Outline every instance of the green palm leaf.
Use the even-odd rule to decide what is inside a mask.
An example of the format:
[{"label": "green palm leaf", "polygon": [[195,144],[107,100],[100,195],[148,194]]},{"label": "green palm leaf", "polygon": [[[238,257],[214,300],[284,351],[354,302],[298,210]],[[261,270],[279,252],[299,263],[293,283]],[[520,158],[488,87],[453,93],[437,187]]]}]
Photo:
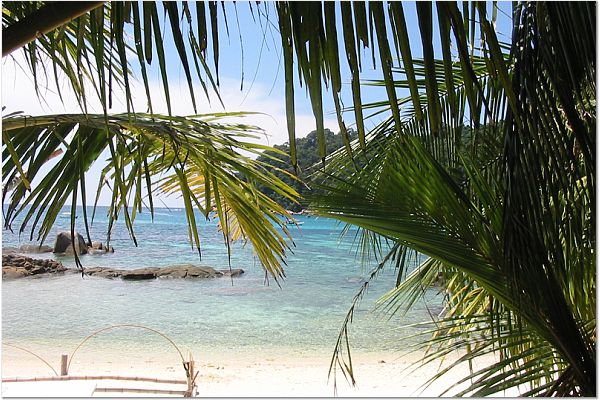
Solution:
[{"label": "green palm leaf", "polygon": [[[380,308],[393,314],[412,305],[427,287],[443,276],[446,309],[425,343],[430,352],[424,360],[432,362],[447,356],[454,349],[462,349],[465,355],[431,379],[435,379],[462,362],[468,363],[486,354],[500,355],[499,360],[486,368],[474,371],[462,382],[472,382],[460,394],[489,395],[513,388],[527,394],[560,395],[589,395],[595,392],[595,265],[589,249],[595,245],[595,235],[587,233],[595,211],[586,201],[593,199],[594,173],[591,167],[594,114],[588,106],[595,103],[590,90],[596,86],[589,73],[595,64],[584,48],[561,39],[591,32],[580,16],[596,12],[590,5],[581,5],[575,13],[545,3],[538,6],[519,5],[510,57],[502,53],[482,6],[477,6],[487,49],[466,51],[467,39],[460,14],[454,4],[443,4],[439,11],[447,10],[458,44],[460,63],[450,66],[447,55],[444,61],[413,61],[415,81],[402,70],[395,86],[408,89],[418,83],[420,109],[431,117],[437,103],[428,90],[435,75],[443,112],[439,137],[434,134],[436,122],[419,123],[412,95],[397,101],[402,111],[405,135],[395,130],[393,113],[372,132],[366,149],[354,155],[366,161],[359,171],[350,170],[351,162],[341,152],[334,155],[326,172],[316,176],[329,193],[314,199],[313,210],[386,237],[431,257],[381,300]],[[386,101],[366,106],[380,114],[392,109]],[[570,58],[553,62],[550,54],[570,54]],[[569,71],[570,81],[557,78],[559,69]],[[348,339],[346,326],[339,336]],[[339,346],[335,349],[338,357],[344,355]],[[456,94],[458,106],[449,99]],[[375,83],[389,86],[390,81]],[[580,110],[578,116],[568,110]],[[343,368],[349,363],[337,362]]]},{"label": "green palm leaf", "polygon": [[[229,235],[226,245],[241,237],[249,240],[266,270],[276,278],[283,276],[281,265],[290,235],[277,217],[287,213],[284,209],[256,190],[253,185],[258,182],[291,199],[297,198],[297,193],[267,170],[258,162],[240,154],[240,150],[256,154],[265,149],[275,150],[249,142],[259,133],[254,127],[237,124],[227,124],[219,121],[227,115],[201,115],[184,118],[155,115],[136,114],[135,119],[128,115],[84,115],[73,114],[36,117],[13,116],[4,119],[3,132],[6,147],[3,156],[3,181],[5,185],[17,176],[22,165],[27,165],[26,180],[19,181],[10,194],[5,190],[3,199],[10,199],[5,216],[5,226],[10,227],[19,214],[25,215],[18,231],[31,227],[30,238],[45,241],[60,210],[70,197],[78,198],[77,187],[85,187],[85,173],[108,152],[108,164],[104,168],[98,192],[109,182],[112,190],[112,203],[109,209],[109,236],[113,222],[122,215],[135,243],[134,220],[146,199],[150,203],[158,190],[170,193],[181,192],[185,205],[191,244],[200,251],[200,234],[196,222],[195,209],[202,210],[203,218],[208,218],[211,204],[218,204],[221,229]],[[64,154],[43,177],[42,166],[57,149],[64,149]],[[40,181],[29,190],[26,182]],[[277,231],[276,226],[284,228],[284,235]],[[207,178],[211,182],[210,189],[206,184]],[[72,209],[72,221],[76,218]],[[165,174],[166,178],[156,179]]]}]

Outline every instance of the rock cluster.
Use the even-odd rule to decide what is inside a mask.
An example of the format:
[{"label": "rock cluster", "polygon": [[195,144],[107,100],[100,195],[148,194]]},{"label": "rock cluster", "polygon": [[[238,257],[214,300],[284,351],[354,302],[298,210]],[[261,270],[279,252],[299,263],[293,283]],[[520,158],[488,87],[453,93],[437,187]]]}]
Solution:
[{"label": "rock cluster", "polygon": [[[75,232],[75,249],[79,255],[88,254],[101,254],[109,252],[110,253],[114,252],[113,246],[105,246],[100,242],[96,241],[92,242],[91,246],[87,246],[85,240],[81,234]],[[63,231],[57,233],[57,234],[54,246],[51,251],[55,253],[73,254],[73,249],[71,232]],[[25,251],[24,246],[21,246],[21,250]],[[28,246],[31,247],[38,247],[36,246]]]},{"label": "rock cluster", "polygon": [[[243,269],[222,270],[215,270],[214,268],[206,266],[197,266],[190,264],[182,264],[165,267],[149,267],[130,270],[105,267],[92,267],[84,269],[84,275],[108,278],[120,278],[124,280],[146,280],[160,278],[215,278],[227,276],[237,277],[244,273]],[[49,260],[35,259],[19,254],[10,253],[2,255],[2,273],[3,279],[11,279],[43,274],[53,274],[67,272],[79,272],[78,270],[64,267],[62,263],[54,260]]]},{"label": "rock cluster", "polygon": [[85,275],[109,278],[120,278],[124,280],[145,280],[159,278],[214,278],[226,276],[238,276],[244,273],[243,269],[223,270],[215,270],[214,268],[205,266],[197,266],[190,264],[183,264],[166,267],[151,267],[128,270],[105,267],[97,267],[87,268],[83,271]]},{"label": "rock cluster", "polygon": [[60,273],[68,270],[60,262],[52,260],[47,260],[35,259],[17,254],[2,254],[2,275],[3,279],[11,279],[42,274],[51,274]]}]

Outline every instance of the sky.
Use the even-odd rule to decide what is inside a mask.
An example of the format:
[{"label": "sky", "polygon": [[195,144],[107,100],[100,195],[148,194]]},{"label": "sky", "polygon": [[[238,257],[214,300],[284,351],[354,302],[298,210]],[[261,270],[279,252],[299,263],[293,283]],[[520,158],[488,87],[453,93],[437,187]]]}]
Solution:
[{"label": "sky", "polygon": [[[262,128],[266,135],[258,140],[267,145],[281,144],[288,141],[285,112],[284,77],[280,41],[274,14],[270,15],[270,21],[253,17],[249,10],[248,3],[237,2],[237,17],[234,3],[226,1],[228,36],[221,12],[221,22],[219,26],[220,50],[219,76],[221,96],[225,105],[224,110],[214,94],[210,100],[206,98],[198,80],[195,86],[199,113],[248,111],[265,113],[245,117],[241,122]],[[20,110],[29,115],[36,115],[80,112],[74,96],[69,96],[66,80],[59,82],[63,88],[63,101],[57,96],[53,82],[42,93],[43,101],[36,96],[31,75],[26,69],[22,52],[18,52],[12,57],[4,57],[2,65],[2,105],[6,108],[2,114]],[[168,62],[167,67],[171,92],[173,115],[189,115],[194,114],[183,69],[178,62],[176,50],[167,30],[164,42]],[[304,137],[316,127],[307,93],[296,78],[295,96],[297,137]],[[406,2],[405,7],[413,57],[421,56],[421,43],[414,4]],[[149,74],[154,112],[167,114],[162,85],[156,66],[150,68]],[[342,67],[342,101],[345,106],[351,106],[350,74],[343,53],[339,56]],[[88,185],[88,203],[92,204],[103,163],[99,162],[86,173],[86,181]],[[339,131],[330,94],[324,92],[325,127],[335,132]],[[380,69],[373,69],[369,48],[363,51],[362,79],[381,78]],[[142,82],[138,80],[133,86],[134,107],[137,111],[146,112],[145,93]],[[386,99],[385,88],[362,88],[364,102]],[[162,199],[164,205],[171,207],[182,207],[182,200],[177,197],[171,196]],[[111,113],[125,112],[126,108],[117,95]],[[99,205],[109,205],[110,195],[106,189],[100,197]],[[440,58],[438,31],[434,28],[434,49]],[[499,24],[508,26],[508,16],[501,12],[499,16]],[[346,113],[343,119],[350,127],[353,123],[353,113]],[[101,113],[98,101],[91,103],[90,111]],[[366,121],[366,128],[374,127],[381,118]],[[510,2],[500,6],[509,15]],[[241,33],[243,46],[243,60],[239,37]],[[240,88],[243,65],[243,89]],[[212,53],[208,57],[212,68]],[[340,36],[339,45],[343,47]]]}]

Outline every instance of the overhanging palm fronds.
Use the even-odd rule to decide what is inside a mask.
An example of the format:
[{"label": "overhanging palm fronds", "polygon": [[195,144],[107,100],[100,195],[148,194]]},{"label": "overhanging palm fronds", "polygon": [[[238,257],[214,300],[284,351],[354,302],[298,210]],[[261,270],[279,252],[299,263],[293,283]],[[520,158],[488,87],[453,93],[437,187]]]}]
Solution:
[{"label": "overhanging palm fronds", "polygon": [[[588,328],[596,320],[579,318],[580,310],[588,310],[588,304],[579,295],[580,303],[571,303],[570,298],[573,282],[569,279],[542,307],[540,299],[530,300],[528,295],[515,296],[510,272],[502,261],[503,238],[502,234],[503,202],[499,188],[493,189],[470,168],[468,172],[469,190],[463,189],[424,149],[417,139],[403,138],[387,149],[386,162],[382,169],[377,159],[346,182],[331,178],[328,195],[314,202],[312,207],[320,213],[383,235],[433,258],[438,263],[420,267],[383,300],[393,312],[411,304],[423,289],[438,279],[439,272],[443,272],[450,299],[447,314],[438,324],[436,334],[429,343],[436,346],[430,357],[439,359],[448,353],[448,349],[469,349],[466,361],[497,350],[504,357],[486,377],[486,381],[470,389],[477,395],[488,394],[514,386],[534,384],[531,389],[542,393],[556,382],[562,372],[571,371],[568,379],[561,381],[560,390],[572,393],[584,389],[573,373],[572,359],[565,342],[578,335],[587,343],[593,342],[596,333]],[[548,319],[557,298],[562,298],[573,311],[562,317],[576,320],[576,330],[561,337]],[[530,294],[529,286],[539,286],[540,280],[521,280],[517,289]],[[539,348],[539,342],[551,349],[544,353],[524,350]],[[584,292],[589,296],[595,285],[587,280]],[[500,372],[502,385],[495,386]],[[474,377],[484,374],[478,370]],[[528,331],[524,340],[523,329]],[[515,371],[512,375],[504,370]],[[353,373],[342,365],[349,374]]]},{"label": "overhanging palm fronds", "polygon": [[[596,314],[595,309],[595,233],[590,231],[596,210],[589,202],[595,198],[595,148],[595,49],[577,42],[594,42],[593,25],[587,15],[596,15],[593,3],[583,3],[569,9],[563,4],[517,4],[510,58],[500,55],[482,7],[475,5],[485,37],[481,74],[477,74],[478,56],[464,57],[459,39],[460,73],[447,62],[434,63],[443,112],[441,135],[436,136],[429,117],[419,122],[418,111],[431,112],[432,97],[426,97],[428,73],[424,61],[421,81],[407,78],[396,83],[402,88],[420,84],[419,108],[406,107],[403,131],[415,138],[394,130],[394,116],[383,122],[364,152],[356,152],[355,158],[368,163],[357,172],[341,174],[330,168],[322,176],[331,194],[315,199],[314,208],[319,212],[395,240],[432,258],[381,301],[392,313],[413,303],[421,288],[432,283],[442,271],[448,296],[446,315],[438,321],[429,344],[434,348],[426,360],[438,359],[458,348],[468,351],[459,361],[468,361],[484,354],[500,354],[499,361],[470,375],[471,385],[460,394],[490,395],[514,387],[526,394],[590,396],[596,394],[595,363]],[[455,35],[462,36],[453,4],[448,8]],[[330,163],[336,167],[352,165],[339,154]],[[444,90],[444,86],[451,70],[455,90]],[[400,99],[399,106],[410,105],[409,99]],[[418,60],[411,70],[419,76]],[[455,95],[454,107],[448,100]]]},{"label": "overhanging palm fronds", "polygon": [[[23,49],[35,78],[38,66],[50,59],[54,70],[62,70],[68,78],[84,110],[86,95],[81,75],[93,80],[105,112],[110,109],[114,86],[121,79],[128,111],[134,111],[129,90],[130,68],[141,72],[148,100],[148,110],[152,112],[147,73],[153,60],[158,65],[169,114],[171,101],[163,40],[172,40],[190,89],[190,98],[195,108],[194,80],[200,82],[208,98],[210,85],[218,97],[219,69],[219,24],[227,20],[227,7],[212,1],[204,3],[149,2],[142,5],[136,2],[110,2],[99,4],[90,11],[26,44]],[[291,159],[295,167],[294,62],[297,68],[297,77],[306,87],[313,107],[319,139],[321,159],[326,153],[324,136],[322,87],[330,87],[337,113],[339,125],[349,151],[349,138],[342,115],[341,106],[343,64],[339,53],[345,54],[351,77],[355,120],[361,145],[365,145],[360,76],[365,59],[361,61],[362,47],[370,47],[375,67],[377,57],[387,83],[387,99],[392,105],[397,124],[396,93],[391,82],[392,56],[390,46],[392,42],[405,68],[418,119],[422,121],[420,101],[408,35],[404,6],[398,2],[383,3],[377,2],[330,3],[314,2],[248,3],[249,9],[263,23],[279,27],[285,68],[286,102]],[[495,32],[489,27],[495,24],[497,10],[494,4],[491,20],[486,17],[484,4],[464,3],[462,15],[455,2],[437,4],[436,9],[439,21],[446,74],[442,80],[433,77],[427,81],[425,96],[431,107],[426,119],[435,133],[442,128],[443,109],[437,105],[440,99],[436,82],[446,82],[449,93],[453,92],[451,41],[454,40],[459,54],[459,65],[463,73],[470,110],[481,110],[476,94],[480,92],[472,66],[475,35],[485,31],[485,42],[496,74],[502,77],[506,91],[506,73]],[[40,10],[52,11],[68,20],[79,14],[64,10],[51,2],[8,2],[3,5],[3,27],[10,40],[21,43],[26,33],[13,28],[31,21]],[[418,4],[417,14],[424,52],[424,65],[430,76],[434,68],[434,54],[431,43],[434,20],[432,6]],[[473,16],[471,24],[463,23],[469,15]],[[480,11],[479,24],[475,19],[475,11]],[[166,16],[163,23],[159,17],[160,10]],[[207,53],[212,50],[212,67]],[[510,92],[508,96],[514,106],[514,96]],[[473,118],[479,120],[479,112],[473,112]],[[393,30],[386,30],[388,22]],[[343,38],[343,49],[338,37]],[[455,103],[451,94],[448,101]]]},{"label": "overhanging palm fronds", "polygon": [[[281,225],[277,216],[287,212],[264,195],[257,194],[252,182],[260,182],[292,200],[298,196],[296,192],[268,171],[258,162],[239,152],[258,153],[266,147],[246,141],[259,133],[254,127],[220,122],[226,115],[201,115],[187,118],[140,114],[132,115],[84,115],[75,114],[37,117],[14,116],[3,118],[3,153],[3,185],[20,178],[19,182],[10,194],[5,190],[3,200],[10,198],[5,217],[5,226],[9,228],[18,214],[24,213],[25,217],[18,230],[22,233],[32,221],[30,236],[32,240],[37,227],[37,240],[45,241],[60,210],[69,198],[74,206],[79,198],[86,210],[85,176],[91,165],[106,156],[108,164],[104,167],[96,199],[106,182],[110,182],[112,193],[111,205],[108,212],[110,233],[113,222],[122,215],[132,238],[136,242],[133,221],[144,203],[153,214],[153,196],[158,189],[174,192],[181,192],[185,206],[191,243],[200,253],[201,247],[194,209],[199,209],[205,219],[215,206],[222,228],[227,234],[232,229],[225,215],[230,214],[235,217],[235,225],[242,236],[249,239],[266,270],[276,278],[282,276],[281,261],[288,246],[273,225]],[[41,176],[41,167],[58,148],[65,152],[45,176]],[[85,225],[88,230],[88,216],[83,214]],[[37,179],[41,181],[34,187],[30,183]],[[168,178],[156,179],[165,174]]]},{"label": "overhanging palm fronds", "polygon": [[[105,114],[111,108],[115,89],[120,87],[125,93],[124,103],[129,113],[134,111],[131,91],[132,64],[140,71],[146,92],[149,113],[153,112],[147,70],[153,61],[158,64],[169,116],[171,113],[171,103],[163,34],[167,27],[185,73],[192,105],[196,113],[196,94],[193,88],[194,78],[200,82],[207,97],[209,96],[208,86],[210,85],[218,98],[218,74],[216,80],[206,58],[206,26],[200,26],[200,15],[204,15],[206,5],[202,1],[193,6],[188,3],[162,2],[162,12],[170,18],[162,24],[156,2],[139,3],[135,2],[80,2],[82,10],[89,11],[75,13],[71,5],[65,5],[60,2],[19,2],[3,3],[3,28],[6,42],[20,43],[38,91],[40,67],[45,71],[47,63],[51,63],[58,91],[58,70],[68,78],[71,89],[76,96],[82,111],[87,112],[88,95],[85,83],[90,81]],[[28,31],[22,27],[37,26],[41,17],[57,21],[57,25],[47,32],[39,32],[33,37],[27,36]],[[213,37],[213,46],[216,66],[218,64],[218,37]],[[198,17],[199,32],[194,32],[192,13]],[[216,27],[217,15],[211,12],[210,22]],[[11,53],[3,49],[3,58]],[[209,2],[212,11],[215,2]]]},{"label": "overhanging palm fronds", "polygon": [[[493,390],[530,381],[537,385],[530,393],[595,395],[595,106],[595,3],[518,3],[513,6],[513,29],[510,56],[507,60],[493,28],[497,9],[493,4],[490,19],[487,4],[462,2],[462,13],[455,2],[436,3],[443,60],[436,64],[430,41],[434,23],[432,6],[419,4],[417,11],[424,56],[421,66],[411,55],[402,3],[339,3],[359,137],[357,144],[347,146],[368,167],[352,175],[327,177],[334,203],[320,203],[321,211],[402,242],[438,260],[449,274],[453,315],[447,322],[452,328],[470,306],[475,317],[490,303],[493,311],[481,315],[498,316],[498,327],[511,327],[516,336],[503,345],[520,375],[497,375],[503,364],[478,376],[478,387]],[[144,67],[157,59],[166,97],[170,104],[161,25],[155,3],[112,3],[103,5],[27,46],[26,55],[30,65],[39,65],[37,43],[45,43],[54,68],[64,70],[76,92],[82,76],[94,77],[105,112],[110,107],[111,79],[121,79],[127,92],[128,83],[126,21],[133,20],[134,43],[142,76],[148,88]],[[294,150],[293,61],[297,63],[298,75],[307,87],[322,138],[322,85],[332,84],[335,103],[339,100],[339,62],[335,24],[339,14],[327,3],[278,3],[278,15],[286,68],[287,104],[291,154]],[[204,87],[200,72],[218,72],[218,9],[216,2],[208,3],[213,47],[214,70],[206,66],[207,30],[205,5],[196,8],[197,30],[188,3],[162,3],[189,84],[191,59]],[[375,135],[371,146],[365,146],[360,87],[361,45],[370,47],[374,65],[377,53],[386,76],[387,102],[391,101],[392,119],[382,125],[383,135]],[[389,21],[411,95],[403,104],[413,104],[414,119],[398,121],[389,45],[385,32]],[[191,195],[194,184],[210,199],[206,176],[197,180],[180,166],[183,145],[173,141],[166,126],[159,137],[172,147],[174,179],[182,185],[189,205],[200,199]],[[111,155],[114,168],[122,172],[113,176],[117,195],[114,207],[127,207],[123,197],[135,184],[125,179],[128,142],[115,140]],[[21,175],[23,194],[29,182],[28,174],[40,168],[41,158],[26,170],[16,159],[35,159],[36,152],[18,148],[18,141],[5,147],[3,160],[14,159],[9,180]],[[25,20],[46,3],[3,3],[3,28]],[[490,149],[501,142],[503,151],[488,156],[478,140],[489,130]],[[530,359],[517,353],[523,339],[542,349]],[[92,154],[103,146],[81,135],[77,146],[88,146]],[[77,184],[52,193],[60,202],[77,188]],[[549,360],[548,353],[555,357],[553,374],[534,359]],[[69,166],[71,174],[86,168],[86,158],[78,152],[79,164]],[[423,134],[417,139],[397,135],[411,127]],[[460,154],[462,139],[470,140],[474,154]],[[488,82],[477,72],[478,57],[483,57]],[[243,194],[229,199],[256,198],[248,189]],[[490,341],[506,337],[503,328]],[[50,200],[42,197],[38,203],[50,207]],[[417,80],[421,67],[426,81]],[[138,170],[148,176],[146,165]]]}]

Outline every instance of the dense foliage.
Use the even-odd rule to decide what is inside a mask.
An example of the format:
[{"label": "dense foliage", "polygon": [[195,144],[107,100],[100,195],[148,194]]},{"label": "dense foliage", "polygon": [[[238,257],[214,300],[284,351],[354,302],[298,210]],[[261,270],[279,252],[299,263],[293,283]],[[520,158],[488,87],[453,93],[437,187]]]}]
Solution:
[{"label": "dense foliage", "polygon": [[[431,81],[436,81],[440,103],[422,95],[422,119],[415,108],[402,109],[398,121],[391,118],[372,132],[364,149],[355,148],[354,155],[369,161],[349,176],[339,176],[338,171],[348,171],[353,161],[343,153],[331,161],[323,175],[325,193],[312,204],[314,211],[363,228],[363,242],[373,251],[381,237],[395,244],[389,252],[382,252],[372,275],[388,265],[397,269],[396,287],[381,300],[381,308],[397,316],[424,295],[423,289],[443,276],[445,309],[424,332],[422,346],[429,351],[423,362],[437,362],[454,353],[460,357],[439,370],[432,381],[457,365],[489,356],[483,368],[471,368],[470,374],[452,388],[459,395],[485,396],[502,393],[550,396],[594,396],[596,392],[596,351],[595,172],[596,111],[595,38],[595,5],[591,3],[519,3],[514,6],[514,26],[510,48],[493,56],[493,40],[482,51],[470,55],[467,69],[435,59],[429,71],[424,60],[415,60],[416,90],[425,94]],[[341,331],[334,361],[351,377],[347,322]],[[406,67],[393,69],[393,86],[409,89]],[[409,267],[415,251],[430,257],[410,273]],[[490,36],[484,5],[476,6],[485,36]],[[440,130],[427,123],[436,108],[441,107]],[[370,106],[389,110],[391,106],[387,100]],[[400,104],[412,103],[411,98],[402,98]],[[389,79],[375,84],[390,84]],[[353,306],[346,321],[351,321]]]},{"label": "dense foliage", "polygon": [[[256,159],[267,164],[267,169],[284,182],[295,189],[300,195],[299,202],[293,201],[288,197],[283,196],[265,185],[258,185],[259,190],[290,211],[299,212],[308,206],[308,198],[311,194],[315,194],[315,189],[310,181],[310,176],[321,164],[317,131],[312,131],[305,137],[296,139],[298,168],[295,172],[290,162],[290,148],[287,142],[281,145],[275,145],[274,148],[279,150],[286,154],[278,154],[272,151],[266,151]],[[340,133],[334,134],[330,129],[325,129],[325,142],[328,155],[343,147],[343,139]],[[357,136],[355,131],[349,130],[349,137],[354,140]]]}]

